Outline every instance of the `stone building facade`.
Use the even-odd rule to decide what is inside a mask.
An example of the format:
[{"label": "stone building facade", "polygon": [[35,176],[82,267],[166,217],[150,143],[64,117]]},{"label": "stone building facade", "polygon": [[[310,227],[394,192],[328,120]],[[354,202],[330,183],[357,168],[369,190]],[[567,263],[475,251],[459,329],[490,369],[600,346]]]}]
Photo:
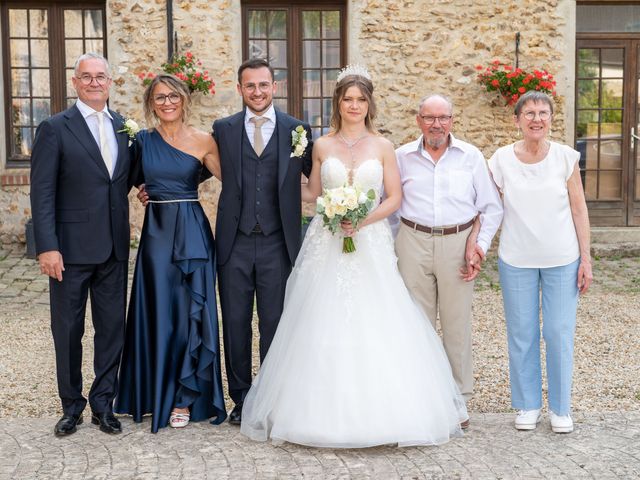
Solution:
[{"label": "stone building facade", "polygon": [[[494,94],[487,93],[476,81],[476,65],[485,64],[496,58],[513,63],[516,55],[515,34],[520,33],[518,57],[520,66],[526,69],[540,68],[553,73],[557,81],[557,113],[554,119],[552,136],[559,141],[574,144],[575,15],[577,3],[571,0],[527,0],[496,2],[492,0],[348,0],[343,2],[346,28],[343,42],[347,62],[363,63],[369,68],[375,84],[379,115],[376,122],[382,133],[397,145],[414,139],[419,133],[415,123],[415,107],[422,96],[430,92],[445,92],[455,103],[454,135],[477,145],[488,157],[499,146],[514,141],[516,137],[511,110]],[[173,27],[178,37],[178,52],[190,51],[202,61],[216,80],[216,96],[195,95],[191,124],[209,131],[213,120],[230,114],[242,108],[236,89],[236,70],[243,58],[243,2],[239,0],[172,0]],[[104,3],[107,53],[114,70],[110,106],[129,118],[143,119],[141,100],[143,89],[137,74],[156,70],[167,57],[167,0],[108,0]],[[25,220],[30,218],[28,168],[13,168],[7,161],[6,148],[3,141],[0,150],[0,172],[3,184],[0,189],[0,241],[4,243],[25,242]],[[201,198],[213,222],[219,185],[215,179],[202,184]],[[139,234],[143,212],[134,199],[132,205],[133,235]],[[7,88],[6,76],[0,90]]]}]

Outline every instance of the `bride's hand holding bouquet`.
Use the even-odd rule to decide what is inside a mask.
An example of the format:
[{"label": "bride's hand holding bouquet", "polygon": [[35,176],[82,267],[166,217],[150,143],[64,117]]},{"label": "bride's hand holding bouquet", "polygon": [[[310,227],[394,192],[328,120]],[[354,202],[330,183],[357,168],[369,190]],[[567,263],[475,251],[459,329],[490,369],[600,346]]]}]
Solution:
[{"label": "bride's hand holding bouquet", "polygon": [[322,196],[318,197],[316,203],[316,209],[317,213],[323,216],[324,226],[334,234],[341,230],[346,235],[343,239],[343,253],[353,253],[356,249],[352,237],[357,229],[360,222],[369,214],[375,203],[375,193],[373,189],[364,192],[356,186],[344,186],[336,188],[330,189],[325,189]]}]

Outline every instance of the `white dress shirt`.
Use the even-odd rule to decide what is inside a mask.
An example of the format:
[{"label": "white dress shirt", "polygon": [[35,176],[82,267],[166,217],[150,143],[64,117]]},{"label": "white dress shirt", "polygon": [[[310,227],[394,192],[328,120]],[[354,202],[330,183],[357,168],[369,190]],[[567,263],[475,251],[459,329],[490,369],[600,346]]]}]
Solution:
[{"label": "white dress shirt", "polygon": [[402,184],[403,196],[402,203],[396,215],[424,226],[435,227],[458,225],[466,223],[480,213],[481,226],[477,243],[486,253],[501,222],[503,213],[502,203],[494,184],[490,177],[484,156],[477,148],[470,144],[457,139],[450,134],[448,149],[436,163],[424,148],[422,136],[415,141],[402,146],[396,150],[397,161]]},{"label": "white dress shirt", "polygon": [[[100,150],[100,143],[98,119],[96,115],[96,110],[86,104],[77,98],[76,105],[85,120],[90,131],[98,146]],[[112,123],[113,119],[106,106],[102,111],[106,115],[104,126],[105,133],[112,159],[112,165],[113,171],[115,171],[118,152],[118,146],[114,128]],[[107,117],[110,121],[109,122],[105,121]]]},{"label": "white dress shirt", "polygon": [[253,117],[264,118],[268,120],[261,126],[261,131],[263,139],[263,148],[267,146],[275,129],[276,123],[276,115],[273,104],[260,116],[256,115],[247,107],[244,122],[246,133],[251,144],[255,149],[254,140],[255,124],[250,121]]}]

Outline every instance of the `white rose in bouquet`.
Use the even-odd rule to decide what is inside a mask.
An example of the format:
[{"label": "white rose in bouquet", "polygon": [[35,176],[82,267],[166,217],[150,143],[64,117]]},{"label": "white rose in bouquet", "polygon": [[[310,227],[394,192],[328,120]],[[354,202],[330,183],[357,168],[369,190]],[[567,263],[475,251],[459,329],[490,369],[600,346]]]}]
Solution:
[{"label": "white rose in bouquet", "polygon": [[[334,234],[340,230],[340,223],[343,221],[350,221],[356,229],[359,222],[366,217],[374,205],[376,196],[374,190],[371,189],[367,192],[362,192],[359,188],[351,186],[344,186],[332,189],[326,189],[321,197],[317,198],[316,207],[317,213],[323,215],[324,226],[330,230]],[[352,237],[345,237],[343,240],[343,253],[350,253],[355,251],[355,245]]]}]

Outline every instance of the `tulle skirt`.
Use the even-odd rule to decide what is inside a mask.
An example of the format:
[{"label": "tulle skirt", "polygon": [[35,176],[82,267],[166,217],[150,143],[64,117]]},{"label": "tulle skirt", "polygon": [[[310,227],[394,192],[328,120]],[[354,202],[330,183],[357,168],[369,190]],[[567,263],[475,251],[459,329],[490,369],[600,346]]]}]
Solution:
[{"label": "tulle skirt", "polygon": [[410,296],[399,273],[390,229],[387,220],[363,228],[355,237],[356,252],[347,254],[342,253],[342,236],[333,235],[324,228],[320,217],[316,217],[312,222],[287,285],[283,315],[267,356],[244,402],[241,432],[257,441],[289,442],[318,447],[350,448],[389,444],[402,446],[442,444],[461,432],[460,423],[468,418],[464,402],[454,381],[442,343],[425,315]]}]

